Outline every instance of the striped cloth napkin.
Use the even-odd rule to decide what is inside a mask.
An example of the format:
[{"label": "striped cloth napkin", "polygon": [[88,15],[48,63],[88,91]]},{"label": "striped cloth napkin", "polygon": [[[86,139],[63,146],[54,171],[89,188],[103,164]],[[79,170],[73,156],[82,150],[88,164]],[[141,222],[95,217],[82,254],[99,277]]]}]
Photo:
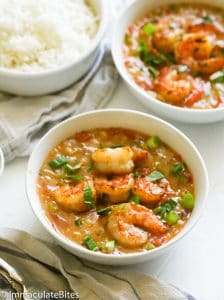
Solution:
[{"label": "striped cloth napkin", "polygon": [[111,96],[117,84],[118,74],[113,63],[111,55],[109,50],[106,46],[102,46],[99,50],[98,56],[92,67],[82,79],[67,89],[57,94],[39,97],[21,97],[3,94],[0,94],[0,147],[4,151],[5,160],[8,161],[18,156],[24,156],[30,154],[34,142],[50,128],[58,122],[73,114],[104,107]]},{"label": "striped cloth napkin", "polygon": [[112,300],[195,300],[192,296],[156,279],[137,272],[124,271],[121,267],[110,267],[93,264],[70,254],[57,245],[49,243],[45,243],[24,232],[13,229],[0,229],[0,300],[21,299],[27,300],[38,299],[55,299]]}]

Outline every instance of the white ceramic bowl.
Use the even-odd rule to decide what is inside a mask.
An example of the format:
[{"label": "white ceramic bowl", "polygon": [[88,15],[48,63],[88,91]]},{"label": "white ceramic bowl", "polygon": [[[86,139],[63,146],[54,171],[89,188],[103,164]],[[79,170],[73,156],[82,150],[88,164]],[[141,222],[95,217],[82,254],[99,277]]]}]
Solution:
[{"label": "white ceramic bowl", "polygon": [[[198,151],[188,138],[176,128],[165,122],[153,116],[138,112],[129,110],[115,109],[94,111],[78,115],[63,122],[52,129],[42,138],[34,150],[29,160],[26,179],[26,187],[27,195],[34,213],[45,228],[55,239],[60,245],[72,253],[88,260],[104,264],[119,265],[131,264],[140,262],[154,258],[164,253],[169,249],[188,232],[195,224],[201,214],[203,205],[207,195],[208,187],[208,180],[206,168],[202,158]],[[38,173],[43,161],[51,149],[61,141],[77,132],[102,127],[117,127],[117,126],[139,131],[151,135],[158,135],[167,144],[180,153],[192,172],[195,184],[196,192],[196,205],[190,219],[182,231],[178,235],[165,245],[148,252],[122,255],[104,254],[103,253],[90,251],[83,247],[71,241],[53,228],[42,207],[38,196],[36,184]]]},{"label": "white ceramic bowl", "polygon": [[3,152],[0,147],[0,177],[2,175],[4,168],[4,159]]},{"label": "white ceramic bowl", "polygon": [[100,22],[99,28],[91,46],[89,47],[88,51],[81,55],[79,59],[75,61],[65,65],[57,67],[51,70],[45,70],[38,72],[25,72],[14,70],[4,70],[0,68],[0,90],[2,91],[19,95],[32,96],[42,95],[51,93],[56,92],[65,88],[73,83],[82,77],[90,68],[93,64],[99,53],[99,46],[106,28],[107,20],[108,19],[107,12],[107,5],[106,1],[102,0],[90,0],[91,5],[93,6],[99,16]]},{"label": "white ceramic bowl", "polygon": [[[154,96],[145,91],[136,84],[128,73],[124,65],[122,49],[124,40],[124,36],[129,24],[145,14],[148,11],[162,5],[174,3],[198,3],[211,4],[211,0],[152,0],[150,1],[146,0],[140,0],[136,1],[122,12],[117,21],[114,28],[112,46],[112,53],[115,64],[120,74],[126,83],[131,92],[147,107],[152,111],[161,116],[178,121],[189,123],[209,123],[219,121],[224,119],[224,108],[210,109],[205,110],[182,108],[156,100]],[[224,0],[217,0],[214,5],[224,9]]]}]

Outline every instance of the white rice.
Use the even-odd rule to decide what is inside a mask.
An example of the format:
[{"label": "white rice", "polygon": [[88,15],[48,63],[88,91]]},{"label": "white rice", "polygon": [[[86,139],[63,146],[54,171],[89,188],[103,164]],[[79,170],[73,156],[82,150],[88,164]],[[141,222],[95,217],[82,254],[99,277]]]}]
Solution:
[{"label": "white rice", "polygon": [[44,69],[51,69],[78,59],[84,53],[89,49],[98,29],[98,18],[90,6],[83,0],[0,0],[0,68],[14,69],[26,72],[33,71],[40,71]]}]

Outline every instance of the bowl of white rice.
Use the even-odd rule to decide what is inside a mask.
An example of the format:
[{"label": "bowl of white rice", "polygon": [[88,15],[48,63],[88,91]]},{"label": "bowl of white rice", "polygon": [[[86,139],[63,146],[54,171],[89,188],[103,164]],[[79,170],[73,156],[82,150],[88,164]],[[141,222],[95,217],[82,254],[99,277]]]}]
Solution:
[{"label": "bowl of white rice", "polygon": [[79,79],[90,69],[98,55],[98,50],[106,27],[107,15],[106,1],[102,0],[25,0],[0,0],[0,90],[6,92],[21,95],[34,96],[52,93],[67,87]]}]

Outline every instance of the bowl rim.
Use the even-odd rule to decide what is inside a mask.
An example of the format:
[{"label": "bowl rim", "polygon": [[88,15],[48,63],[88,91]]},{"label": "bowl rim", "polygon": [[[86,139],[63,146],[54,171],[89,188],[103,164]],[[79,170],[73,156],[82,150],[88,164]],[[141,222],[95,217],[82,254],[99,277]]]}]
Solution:
[{"label": "bowl rim", "polygon": [[[122,49],[119,47],[118,42],[119,34],[116,33],[120,31],[120,22],[127,17],[130,22],[129,12],[142,6],[145,1],[134,1],[124,8],[119,14],[114,26],[112,34],[112,43],[111,50],[113,59],[117,69],[124,80],[127,84],[139,94],[143,97],[146,97],[150,104],[151,103],[157,105],[159,109],[168,110],[177,113],[177,114],[184,113],[189,116],[194,117],[200,114],[215,114],[219,112],[224,112],[224,107],[216,108],[201,109],[191,108],[180,107],[161,101],[152,95],[151,95],[137,85],[128,73],[123,63],[122,58],[123,58]],[[203,4],[203,0],[198,0],[199,3]],[[158,7],[165,5],[160,3]],[[173,0],[170,1],[171,4]]]},{"label": "bowl rim", "polygon": [[0,177],[2,175],[4,168],[4,162],[5,164],[4,155],[2,150],[0,147]]},{"label": "bowl rim", "polygon": [[29,77],[33,77],[38,78],[38,77],[50,75],[65,71],[71,67],[85,60],[100,44],[106,29],[108,17],[109,10],[106,1],[102,0],[98,0],[102,11],[100,19],[100,22],[99,27],[95,36],[92,41],[90,48],[79,57],[78,59],[62,65],[56,66],[52,68],[48,69],[44,69],[39,71],[30,71],[26,72],[18,70],[5,68],[0,67],[0,75],[3,76],[7,76],[11,78],[18,77],[24,78]]},{"label": "bowl rim", "polygon": [[[190,232],[200,218],[208,193],[209,183],[207,169],[204,160],[194,144],[191,141],[184,133],[169,123],[155,116],[145,113],[127,109],[102,109],[83,113],[77,115],[67,119],[54,127],[43,136],[35,147],[29,159],[26,174],[26,194],[33,212],[50,235],[54,237],[62,245],[67,249],[72,249],[75,253],[90,259],[96,258],[109,260],[107,264],[125,262],[129,264],[132,258],[141,258],[145,260],[153,254],[158,253],[165,249],[169,248],[178,241],[182,239],[186,234]],[[29,186],[29,180],[35,175],[30,175],[30,170],[32,170],[32,163],[38,150],[42,143],[47,141],[48,136],[55,132],[60,127],[79,118],[96,114],[112,113],[116,114],[125,112],[134,116],[142,116],[161,124],[177,134],[180,138],[184,140],[194,152],[197,159],[199,161],[202,174],[204,190],[202,190],[202,199],[201,208],[192,218],[191,223],[187,223],[185,227],[173,238],[165,244],[148,252],[137,252],[125,254],[106,254],[99,252],[94,252],[87,249],[73,241],[70,240],[57,230],[53,229],[47,217],[42,210],[38,209],[34,204],[36,199],[32,198],[32,192],[37,188]]]}]

